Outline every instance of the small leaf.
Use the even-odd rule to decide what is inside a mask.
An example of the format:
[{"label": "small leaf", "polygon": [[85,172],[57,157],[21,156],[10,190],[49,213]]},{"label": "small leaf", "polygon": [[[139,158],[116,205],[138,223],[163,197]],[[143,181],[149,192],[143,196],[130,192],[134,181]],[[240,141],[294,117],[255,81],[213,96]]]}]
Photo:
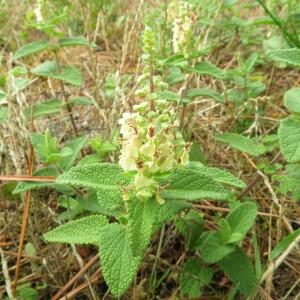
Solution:
[{"label": "small leaf", "polygon": [[251,294],[256,288],[257,282],[255,273],[252,265],[248,258],[240,248],[236,248],[236,250],[225,257],[225,258],[218,262],[218,264],[221,268],[229,277],[232,282],[239,285],[239,289],[243,295],[247,297],[251,295]]},{"label": "small leaf", "polygon": [[193,72],[202,75],[209,75],[214,77],[218,79],[225,79],[226,75],[226,72],[223,70],[212,64],[208,62],[200,62],[196,64],[194,68],[190,67],[186,68],[189,72]]},{"label": "small leaf", "polygon": [[294,119],[290,117],[285,119],[280,122],[279,130],[278,131],[280,148],[285,158],[288,162],[296,162],[300,161],[300,120],[296,119]]},{"label": "small leaf", "polygon": [[298,229],[288,235],[278,243],[274,249],[272,251],[270,257],[271,261],[273,259],[275,259],[285,251],[300,235],[300,228],[298,228]]},{"label": "small leaf", "polygon": [[225,133],[218,135],[214,136],[214,138],[218,141],[222,142],[227,143],[232,147],[249,154],[254,156],[258,156],[265,153],[266,149],[264,145],[263,144],[259,144],[253,141],[252,139],[248,138],[236,133]]},{"label": "small leaf", "polygon": [[300,113],[300,88],[293,88],[291,89],[285,93],[284,98],[284,104],[288,111],[292,113]]},{"label": "small leaf", "polygon": [[194,98],[199,96],[208,97],[213,99],[218,102],[223,103],[224,103],[224,99],[222,95],[218,92],[214,90],[206,88],[194,88],[192,89],[188,89],[187,92],[187,97],[190,98]]},{"label": "small leaf", "polygon": [[114,296],[120,296],[127,290],[135,275],[140,261],[140,257],[133,257],[126,229],[119,224],[114,223],[104,226],[100,233],[100,239],[99,243],[101,266],[102,264],[104,278]]},{"label": "small leaf", "polygon": [[35,75],[45,77],[52,77],[56,74],[58,73],[58,67],[55,61],[47,61],[31,69],[30,72]]},{"label": "small leaf", "polygon": [[[51,99],[39,104],[34,105],[33,108],[34,119],[37,119],[44,116],[56,114],[60,112],[64,104],[61,100],[55,99]],[[25,114],[28,119],[30,118],[30,114],[31,114],[30,108],[29,108],[25,110]]]},{"label": "small leaf", "polygon": [[57,227],[44,235],[45,240],[49,242],[71,243],[80,244],[92,244],[97,243],[101,240],[100,238],[101,234],[101,230],[104,226],[108,224],[107,218],[105,216],[97,215],[85,217],[74,221],[72,221]]},{"label": "small leaf", "polygon": [[235,239],[240,236],[240,240],[244,237],[252,226],[255,220],[257,212],[257,207],[255,203],[249,202],[245,202],[240,205],[234,209],[233,210],[227,217],[226,220],[230,226],[232,235],[236,233],[240,235],[234,235],[236,236],[231,239]]},{"label": "small leaf", "polygon": [[72,149],[68,147],[64,147],[58,152],[49,154],[49,155],[45,161],[45,162],[49,164],[53,163],[57,163],[63,159],[66,158],[70,157],[73,153],[73,151]]},{"label": "small leaf", "polygon": [[211,281],[213,273],[212,269],[207,268],[202,265],[200,260],[196,258],[191,258],[184,264],[183,268],[180,273],[180,286],[181,294],[190,298],[198,298],[201,294],[200,289]]},{"label": "small leaf", "polygon": [[[15,194],[24,192],[28,190],[33,190],[33,189],[49,187],[49,188],[53,188],[60,187],[54,182],[49,182],[51,181],[47,182],[20,182],[16,187],[13,193]],[[59,174],[58,170],[52,167],[47,167],[49,168],[44,168],[36,171],[36,172],[33,173],[33,176],[52,176],[57,177]]]},{"label": "small leaf", "polygon": [[195,248],[199,250],[201,254],[204,261],[208,263],[214,263],[219,261],[229,254],[233,252],[236,248],[235,245],[227,244],[224,243],[222,235],[220,232],[206,232],[203,237],[202,237],[200,242]]},{"label": "small leaf", "polygon": [[94,105],[94,101],[90,98],[81,96],[82,97],[77,97],[73,99],[70,101],[68,102],[73,105],[78,105],[85,106]]},{"label": "small leaf", "polygon": [[296,48],[293,48],[289,49],[283,49],[270,51],[267,53],[270,58],[276,61],[282,62],[293,65],[294,66],[300,67],[300,49]]},{"label": "small leaf", "polygon": [[89,43],[87,39],[83,37],[66,37],[68,38],[63,38],[59,39],[59,43],[60,47],[73,46],[89,46]]},{"label": "small leaf", "polygon": [[85,137],[78,137],[78,138],[71,140],[67,143],[66,142],[65,147],[70,148],[72,151],[71,155],[70,155],[65,158],[60,160],[58,164],[60,168],[64,170],[68,170],[72,165],[79,154],[81,150],[85,145],[87,141],[87,138]]},{"label": "small leaf", "polygon": [[70,67],[66,67],[61,73],[51,75],[50,77],[61,80],[76,86],[80,86],[83,84],[83,80],[82,75],[79,69],[75,67],[69,66]]},{"label": "small leaf", "polygon": [[24,57],[28,55],[43,51],[49,48],[49,43],[46,41],[37,41],[23,46],[19,49],[16,52],[13,57],[14,60],[17,59]]},{"label": "small leaf", "polygon": [[5,122],[7,120],[8,114],[8,108],[6,107],[0,107],[0,124]]},{"label": "small leaf", "polygon": [[168,179],[169,183],[165,190],[161,192],[162,198],[169,199],[179,199],[191,201],[195,201],[207,198],[219,200],[223,200],[228,198],[228,192],[218,183],[212,179],[208,176],[203,174],[196,169],[186,168],[182,169],[176,169],[173,173]]}]

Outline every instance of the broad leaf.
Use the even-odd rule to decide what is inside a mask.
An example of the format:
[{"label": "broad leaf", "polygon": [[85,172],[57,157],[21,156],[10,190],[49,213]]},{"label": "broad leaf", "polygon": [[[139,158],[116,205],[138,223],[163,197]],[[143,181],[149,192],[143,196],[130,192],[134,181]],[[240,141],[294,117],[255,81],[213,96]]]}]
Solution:
[{"label": "broad leaf", "polygon": [[228,192],[220,184],[215,181],[210,177],[200,172],[197,169],[185,168],[183,169],[176,169],[169,179],[169,184],[166,188],[161,194],[162,198],[169,199],[180,199],[184,200],[195,201],[207,198],[219,200],[223,200],[228,198]]},{"label": "broad leaf", "polygon": [[114,223],[104,226],[100,233],[99,250],[100,248],[100,257],[104,278],[109,287],[111,292],[116,296],[120,296],[127,290],[135,275],[140,261],[140,257],[133,257],[126,229],[119,224]]},{"label": "broad leaf", "polygon": [[240,248],[236,248],[236,250],[225,257],[225,258],[218,262],[218,264],[221,268],[228,276],[232,282],[239,285],[239,289],[242,294],[247,297],[251,295],[252,292],[256,289],[257,281],[255,272],[253,267],[251,263],[248,258]]},{"label": "broad leaf", "polygon": [[280,241],[272,251],[271,253],[270,260],[275,259],[285,251],[300,235],[300,228],[299,228],[293,232]]},{"label": "broad leaf", "polygon": [[300,88],[293,88],[291,89],[285,93],[284,98],[284,104],[288,111],[292,113],[300,113]]},{"label": "broad leaf", "polygon": [[101,230],[104,226],[108,224],[106,216],[96,215],[85,217],[74,221],[71,221],[67,223],[57,227],[44,235],[45,239],[50,242],[72,243],[79,244],[90,244],[99,243],[101,234]]},{"label": "broad leaf", "polygon": [[35,53],[40,52],[49,48],[49,43],[46,41],[37,41],[23,46],[19,49],[16,52],[13,57],[13,59],[18,59]]},{"label": "broad leaf", "polygon": [[200,260],[196,258],[192,258],[184,264],[183,268],[180,273],[180,279],[179,277],[181,294],[190,298],[198,298],[201,294],[200,289],[211,281],[213,273],[213,270],[203,266]]},{"label": "broad leaf", "polygon": [[227,143],[232,147],[249,154],[254,156],[258,156],[266,152],[266,148],[264,145],[256,143],[252,139],[248,138],[236,133],[226,133],[215,136],[213,137],[218,141],[222,142]]},{"label": "broad leaf", "polygon": [[123,205],[124,202],[122,193],[120,189],[110,189],[112,190],[104,189],[97,189],[97,195],[98,203],[106,209],[109,210],[115,210],[119,208]]},{"label": "broad leaf", "polygon": [[280,126],[278,131],[280,148],[285,158],[288,162],[295,162],[300,161],[300,120],[291,118],[286,118],[280,122]]},{"label": "broad leaf", "polygon": [[272,59],[276,61],[282,62],[293,65],[294,66],[300,67],[300,49],[296,48],[291,48],[293,49],[285,49],[269,51],[268,54],[268,56]]}]

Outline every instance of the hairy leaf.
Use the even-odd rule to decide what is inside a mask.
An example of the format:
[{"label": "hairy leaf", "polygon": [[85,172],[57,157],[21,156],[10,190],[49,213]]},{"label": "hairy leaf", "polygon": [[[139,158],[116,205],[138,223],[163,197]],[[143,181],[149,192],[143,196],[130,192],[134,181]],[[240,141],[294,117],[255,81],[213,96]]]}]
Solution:
[{"label": "hairy leaf", "polygon": [[234,186],[240,188],[245,188],[246,184],[241,180],[233,175],[229,172],[215,167],[208,167],[198,163],[197,164],[192,162],[188,165],[192,168],[197,168],[197,171],[210,177],[214,180],[220,183],[229,185]]},{"label": "hairy leaf", "polygon": [[284,98],[284,104],[285,106],[290,112],[295,113],[300,113],[300,88],[292,88],[285,93]]},{"label": "hairy leaf", "polygon": [[225,133],[220,135],[216,135],[214,138],[218,141],[222,142],[227,143],[232,147],[249,154],[254,156],[258,156],[266,152],[266,149],[264,145],[256,143],[252,139],[248,138],[236,133]]},{"label": "hairy leaf", "polygon": [[122,194],[121,190],[117,189],[108,190],[106,189],[97,189],[97,196],[99,204],[108,210],[114,210],[119,208],[124,203]]},{"label": "hairy leaf", "polygon": [[256,275],[253,267],[251,263],[248,258],[240,248],[236,248],[236,250],[225,257],[225,258],[218,262],[218,264],[224,272],[228,275],[232,282],[239,285],[239,289],[242,294],[247,297],[251,295],[251,293],[255,290],[257,283]]},{"label": "hairy leaf", "polygon": [[295,162],[300,161],[300,120],[296,119],[294,119],[290,117],[285,119],[280,122],[279,130],[278,131],[280,148],[285,158],[288,162]]},{"label": "hairy leaf", "polygon": [[100,240],[101,230],[104,226],[108,224],[106,216],[96,215],[85,217],[74,221],[72,221],[57,227],[44,235],[45,239],[50,242],[72,243],[81,244],[89,244],[98,243]]},{"label": "hairy leaf", "polygon": [[300,67],[300,49],[296,48],[292,48],[290,49],[283,49],[270,51],[268,52],[268,56],[272,59],[276,61],[282,62],[293,65],[294,66]]},{"label": "hairy leaf", "polygon": [[148,199],[148,201],[141,201],[135,198],[132,198],[126,202],[128,214],[128,226],[129,238],[132,249],[133,255],[137,256],[141,255],[143,251],[149,243],[150,238],[153,231],[153,225],[155,221],[156,215],[160,205],[153,199]]},{"label": "hairy leaf", "polygon": [[178,199],[193,201],[200,200],[204,198],[208,198],[212,199],[221,200],[227,199],[228,193],[221,185],[208,176],[203,174],[196,169],[184,168],[184,169],[176,169],[169,179],[169,184],[165,190],[161,194],[162,197],[166,199]]},{"label": "hairy leaf", "polygon": [[100,235],[100,239],[99,243],[101,266],[102,264],[104,278],[114,296],[120,296],[127,290],[135,275],[140,261],[140,257],[133,257],[128,236],[126,229],[119,224],[113,223],[114,224],[109,224],[102,228]]},{"label": "hairy leaf", "polygon": [[76,166],[72,168],[68,171],[58,177],[56,182],[59,184],[68,184],[90,188],[101,191],[119,191],[121,186],[125,186],[129,184],[130,178],[126,177],[122,175],[122,169],[118,165],[106,163],[100,164],[93,164],[81,166]]}]

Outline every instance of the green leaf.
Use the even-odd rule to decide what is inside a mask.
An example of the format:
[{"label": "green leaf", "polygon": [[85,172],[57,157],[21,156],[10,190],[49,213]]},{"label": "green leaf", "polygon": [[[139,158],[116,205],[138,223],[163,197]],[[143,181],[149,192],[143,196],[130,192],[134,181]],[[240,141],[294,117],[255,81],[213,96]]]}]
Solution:
[{"label": "green leaf", "polygon": [[225,258],[218,262],[218,264],[221,268],[229,277],[231,281],[235,284],[239,284],[239,289],[242,294],[247,297],[251,295],[252,292],[256,289],[257,281],[254,269],[251,263],[248,258],[240,248],[236,248],[236,250],[225,257]]},{"label": "green leaf", "polygon": [[196,73],[202,75],[209,75],[214,77],[218,79],[225,79],[226,75],[226,72],[223,70],[212,64],[208,62],[200,62],[196,64],[194,68],[190,67],[186,68],[187,70],[187,71]]},{"label": "green leaf", "polygon": [[78,105],[85,106],[94,105],[94,101],[90,98],[81,96],[82,97],[77,97],[73,99],[70,101],[68,102],[73,105]]},{"label": "green leaf", "polygon": [[231,234],[240,234],[234,237],[238,237],[239,238],[234,240],[236,241],[240,241],[247,233],[252,226],[255,220],[257,212],[257,207],[255,203],[250,202],[246,202],[241,204],[237,207],[227,216],[226,220],[230,226],[231,230]]},{"label": "green leaf", "polygon": [[60,73],[51,75],[50,77],[61,80],[76,86],[80,86],[83,84],[83,80],[81,72],[78,68],[70,66],[68,67],[67,67]]},{"label": "green leaf", "polygon": [[128,217],[128,225],[129,238],[132,250],[133,256],[140,256],[148,244],[152,233],[153,232],[152,227],[154,223],[156,215],[160,205],[153,199],[149,199],[146,201],[141,201],[135,198],[131,198],[126,202]]},{"label": "green leaf", "polygon": [[60,160],[58,164],[60,168],[64,170],[68,170],[72,165],[79,154],[81,150],[85,145],[87,141],[87,138],[85,137],[79,137],[77,138],[72,140],[65,144],[65,147],[70,148],[72,151],[71,155],[67,156],[67,157]]},{"label": "green leaf", "polygon": [[272,251],[270,257],[271,260],[275,259],[280,255],[296,240],[300,234],[300,228],[298,228],[298,229],[291,233],[279,242],[276,246]]},{"label": "green leaf", "polygon": [[97,189],[97,193],[98,203],[106,209],[109,210],[115,210],[119,208],[123,205],[124,201],[123,200],[123,196],[121,190],[117,189],[108,190],[106,189]]},{"label": "green leaf", "polygon": [[169,180],[169,184],[166,188],[161,194],[162,198],[169,199],[179,199],[191,201],[195,201],[207,198],[219,200],[223,200],[228,198],[228,192],[218,183],[208,176],[203,174],[196,169],[186,168],[181,169],[176,169],[170,177]]},{"label": "green leaf", "polygon": [[61,149],[60,152],[54,153],[49,154],[49,155],[45,161],[45,162],[49,164],[53,163],[57,163],[65,158],[69,158],[73,153],[72,149],[67,147],[65,147]]},{"label": "green leaf", "polygon": [[55,61],[47,61],[31,69],[31,73],[38,76],[54,78],[55,79],[61,80],[74,85],[77,86],[81,86],[83,83],[83,79],[81,73],[79,69],[75,67],[69,66],[62,70],[61,74]]},{"label": "green leaf", "polygon": [[57,227],[44,235],[45,240],[49,242],[71,243],[78,244],[92,244],[97,243],[101,240],[100,235],[101,237],[101,230],[104,226],[108,224],[107,218],[105,216],[97,215],[85,217],[74,221],[71,221],[67,223]]},{"label": "green leaf", "polygon": [[35,75],[45,77],[52,77],[56,74],[58,73],[58,67],[55,61],[47,61],[31,69],[30,72]]},{"label": "green leaf", "polygon": [[47,162],[50,157],[54,154],[58,154],[60,150],[57,144],[57,139],[51,135],[51,133],[48,128],[45,133],[45,134],[36,133],[32,133],[31,135],[31,139],[32,145],[35,151],[38,155],[43,161]]},{"label": "green leaf", "polygon": [[8,108],[6,107],[0,107],[0,124],[5,122],[7,120],[8,114]]},{"label": "green leaf", "polygon": [[266,152],[266,148],[263,144],[259,144],[253,141],[252,139],[248,138],[236,133],[226,133],[214,136],[214,138],[218,141],[222,142],[227,143],[232,147],[241,151],[249,154],[255,156],[259,156],[265,153]]},{"label": "green leaf", "polygon": [[236,247],[235,245],[227,244],[224,243],[222,234],[219,232],[207,232],[202,236],[201,240],[198,245],[194,247],[199,250],[201,254],[204,261],[208,263],[214,263],[221,260],[222,259],[226,256],[234,251]]},{"label": "green leaf", "polygon": [[102,191],[119,191],[121,186],[127,186],[130,182],[130,178],[126,177],[122,175],[123,171],[118,165],[106,163],[100,164],[95,164],[80,166],[76,166],[72,168],[68,171],[58,177],[56,182],[59,184],[67,184],[89,188]]},{"label": "green leaf", "polygon": [[[241,180],[233,175],[229,172],[228,171],[213,167],[209,167],[201,165],[197,165],[197,171],[210,177],[214,180],[220,183],[229,185],[234,186],[240,188],[245,188],[246,184]],[[195,168],[195,164],[191,163],[189,164],[194,168]]]},{"label": "green leaf", "polygon": [[128,236],[126,229],[119,224],[114,223],[107,225],[101,229],[99,246],[100,252],[100,257],[104,278],[111,291],[114,296],[120,296],[127,290],[135,275],[140,261],[140,257],[133,257]]},{"label": "green leaf", "polygon": [[285,93],[284,98],[284,104],[288,111],[292,113],[300,113],[300,88],[292,88]]},{"label": "green leaf", "polygon": [[283,175],[279,175],[275,176],[274,177],[280,181],[280,186],[279,188],[280,192],[285,193],[292,193],[291,198],[296,201],[300,201],[300,183],[299,185],[300,179],[300,165],[296,164],[289,164],[288,166],[287,164],[285,171]]},{"label": "green leaf", "polygon": [[270,58],[276,61],[282,62],[293,65],[294,66],[300,67],[300,49],[296,48],[293,48],[289,49],[283,49],[270,51],[267,53]]},{"label": "green leaf", "polygon": [[280,148],[285,158],[288,162],[295,162],[300,161],[300,120],[296,119],[294,119],[290,117],[285,119],[280,122],[279,130],[278,131]]},{"label": "green leaf", "polygon": [[250,74],[253,70],[255,64],[258,58],[258,53],[254,52],[255,53],[252,53],[250,57],[245,61],[242,67],[243,71],[247,74]]},{"label": "green leaf", "polygon": [[66,38],[63,38],[59,39],[59,43],[60,47],[73,46],[89,46],[89,43],[87,39],[83,37],[70,37]]},{"label": "green leaf", "polygon": [[183,268],[180,273],[180,286],[181,294],[190,298],[198,298],[201,294],[200,289],[211,281],[213,273],[211,269],[204,267],[199,259],[195,258],[191,258],[184,264]]},{"label": "green leaf", "polygon": [[30,55],[35,53],[40,52],[49,48],[49,43],[46,41],[37,41],[23,46],[19,49],[16,52],[13,57],[14,60],[17,59]]},{"label": "green leaf", "polygon": [[[42,103],[34,105],[33,107],[33,111],[34,119],[37,119],[44,116],[56,114],[60,112],[64,104],[61,100],[56,99],[52,99]],[[30,108],[29,108],[25,110],[25,114],[28,119],[30,118],[30,114],[31,114]]]},{"label": "green leaf", "polygon": [[155,217],[154,231],[155,231],[160,228],[163,223],[167,221],[172,219],[175,215],[185,209],[190,209],[192,208],[192,204],[186,201],[180,200],[166,200],[164,204],[159,206],[159,208]]},{"label": "green leaf", "polygon": [[187,97],[190,98],[194,98],[199,96],[208,97],[213,99],[218,102],[223,103],[224,103],[224,99],[222,95],[218,92],[214,90],[206,88],[194,88],[192,89],[188,89],[187,92]]},{"label": "green leaf", "polygon": [[[56,182],[22,182],[18,183],[13,193],[15,194],[24,192],[28,190],[32,190],[34,189],[47,187],[52,188],[56,188],[60,186],[55,183]],[[44,168],[36,171],[36,172],[33,173],[33,176],[52,176],[56,177],[60,174],[59,173],[57,169],[52,167],[47,167],[49,168]]]}]

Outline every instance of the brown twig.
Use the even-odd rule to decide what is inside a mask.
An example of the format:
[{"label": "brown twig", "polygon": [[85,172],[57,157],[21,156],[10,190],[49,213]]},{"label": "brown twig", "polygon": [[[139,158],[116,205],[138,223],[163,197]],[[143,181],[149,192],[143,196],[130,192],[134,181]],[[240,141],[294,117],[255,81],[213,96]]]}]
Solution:
[{"label": "brown twig", "polygon": [[[97,254],[85,265],[83,267],[80,271],[65,284],[52,298],[51,300],[58,300],[64,293],[67,290],[85,273],[86,273],[89,268],[99,259],[99,255]],[[91,281],[92,283],[92,278]],[[69,299],[68,297],[67,299]],[[87,286],[87,283],[86,284]]]},{"label": "brown twig", "polygon": [[19,176],[15,175],[3,175],[5,176],[0,176],[0,181],[15,181],[20,182],[24,181],[33,182],[51,182],[55,181],[56,177],[52,176],[37,176],[23,175]]}]

